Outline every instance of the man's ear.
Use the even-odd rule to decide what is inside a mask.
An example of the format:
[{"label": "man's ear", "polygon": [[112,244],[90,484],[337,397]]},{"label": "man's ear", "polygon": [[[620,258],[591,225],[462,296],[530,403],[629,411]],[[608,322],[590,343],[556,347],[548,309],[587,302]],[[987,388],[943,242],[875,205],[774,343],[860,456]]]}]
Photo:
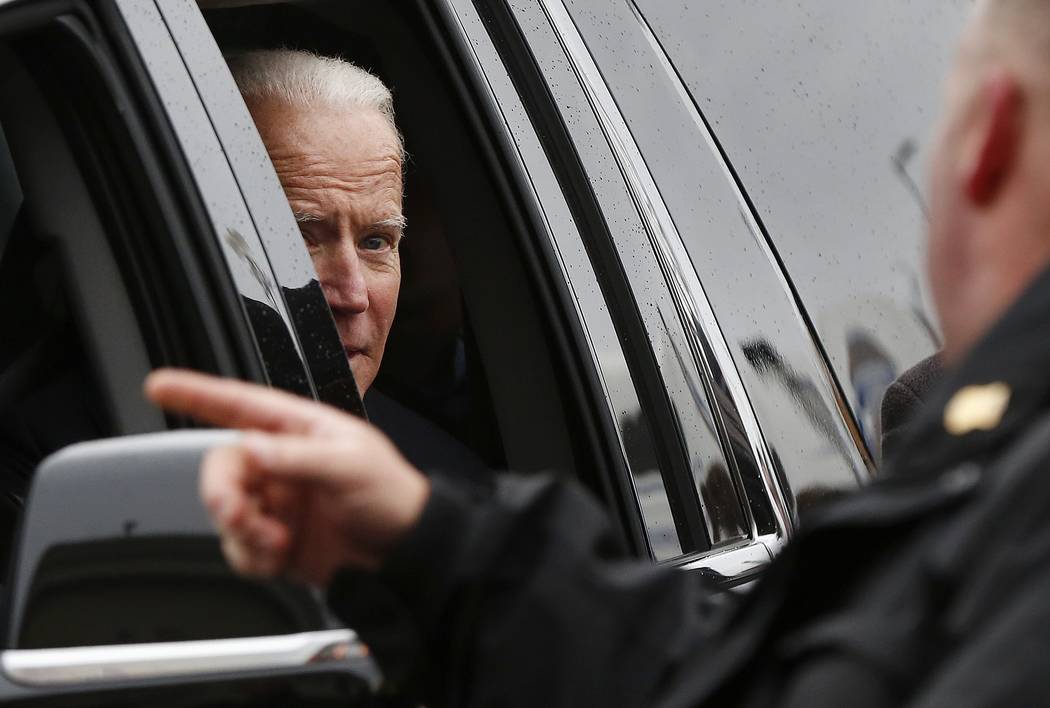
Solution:
[{"label": "man's ear", "polygon": [[1017,79],[1004,71],[990,78],[982,88],[980,114],[975,129],[976,149],[966,170],[966,185],[967,195],[972,202],[980,206],[986,206],[996,199],[1016,163],[1023,129],[1022,118],[1023,93]]}]

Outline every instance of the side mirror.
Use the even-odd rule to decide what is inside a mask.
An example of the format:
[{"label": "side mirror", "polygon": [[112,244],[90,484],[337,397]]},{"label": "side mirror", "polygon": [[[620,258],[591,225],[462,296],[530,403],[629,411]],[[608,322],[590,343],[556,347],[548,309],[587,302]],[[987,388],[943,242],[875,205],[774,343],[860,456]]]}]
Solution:
[{"label": "side mirror", "polygon": [[236,433],[225,431],[180,431],[77,444],[52,455],[38,468],[29,497],[9,585],[7,612],[7,648],[0,659],[7,680],[29,686],[65,686],[209,674],[289,671],[326,664],[374,689],[379,672],[354,634],[331,620],[314,590],[289,583],[249,581],[235,575],[226,567],[217,538],[197,495],[200,460],[209,448],[235,440]]}]

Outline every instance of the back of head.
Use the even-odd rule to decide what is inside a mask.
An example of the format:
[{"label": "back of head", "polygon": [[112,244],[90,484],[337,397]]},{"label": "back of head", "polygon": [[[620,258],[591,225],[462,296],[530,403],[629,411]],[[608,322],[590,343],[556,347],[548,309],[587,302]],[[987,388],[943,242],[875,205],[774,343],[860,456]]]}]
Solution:
[{"label": "back of head", "polygon": [[954,70],[949,78],[938,138],[931,153],[929,273],[945,339],[945,360],[950,364],[966,353],[1050,263],[1050,0],[977,0],[974,15],[963,37]]},{"label": "back of head", "polygon": [[1050,20],[1050,4],[1043,0],[978,0],[977,11],[986,20],[997,22],[1020,23],[1015,29],[1019,30],[1024,29],[1034,36],[1041,34],[1046,37],[1050,37],[1050,27],[1039,20]]}]

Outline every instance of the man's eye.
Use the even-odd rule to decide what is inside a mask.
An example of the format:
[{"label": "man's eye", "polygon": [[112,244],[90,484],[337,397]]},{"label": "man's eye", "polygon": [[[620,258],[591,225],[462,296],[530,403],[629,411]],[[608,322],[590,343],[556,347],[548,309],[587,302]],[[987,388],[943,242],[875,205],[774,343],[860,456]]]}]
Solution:
[{"label": "man's eye", "polygon": [[360,243],[361,247],[365,250],[377,251],[386,249],[390,244],[389,240],[383,236],[376,235],[364,238]]}]

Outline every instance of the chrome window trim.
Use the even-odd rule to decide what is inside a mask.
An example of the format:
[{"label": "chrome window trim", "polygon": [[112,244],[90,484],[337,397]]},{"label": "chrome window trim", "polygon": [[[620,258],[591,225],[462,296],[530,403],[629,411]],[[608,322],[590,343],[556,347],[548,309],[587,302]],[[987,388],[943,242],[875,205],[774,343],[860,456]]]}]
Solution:
[{"label": "chrome window trim", "polygon": [[746,544],[717,551],[695,558],[687,558],[684,563],[680,561],[674,565],[684,570],[698,571],[717,579],[738,579],[753,575],[770,563],[780,543],[777,536],[772,534],[757,537]]},{"label": "chrome window trim", "polygon": [[134,680],[149,680],[187,676],[215,675],[300,668],[310,665],[321,665],[356,676],[375,690],[381,681],[381,675],[368,649],[351,630],[343,629],[265,637],[48,649],[11,650],[0,653],[0,668],[10,680],[29,687],[52,687]]},{"label": "chrome window trim", "polygon": [[[690,262],[684,243],[637,145],[585,42],[562,0],[538,0],[560,40],[589,100],[637,205],[654,251],[662,267],[669,288],[688,331],[694,335],[690,339],[693,357],[698,370],[706,377],[712,370],[704,355],[704,341],[695,334],[698,330],[710,345],[713,356],[723,373],[733,401],[738,411],[775,517],[778,533],[769,542],[776,549],[793,533],[793,520],[789,505],[774,472],[772,458],[744,385],[702,285],[694,269],[683,266]],[[752,545],[765,545],[752,538]]]}]

